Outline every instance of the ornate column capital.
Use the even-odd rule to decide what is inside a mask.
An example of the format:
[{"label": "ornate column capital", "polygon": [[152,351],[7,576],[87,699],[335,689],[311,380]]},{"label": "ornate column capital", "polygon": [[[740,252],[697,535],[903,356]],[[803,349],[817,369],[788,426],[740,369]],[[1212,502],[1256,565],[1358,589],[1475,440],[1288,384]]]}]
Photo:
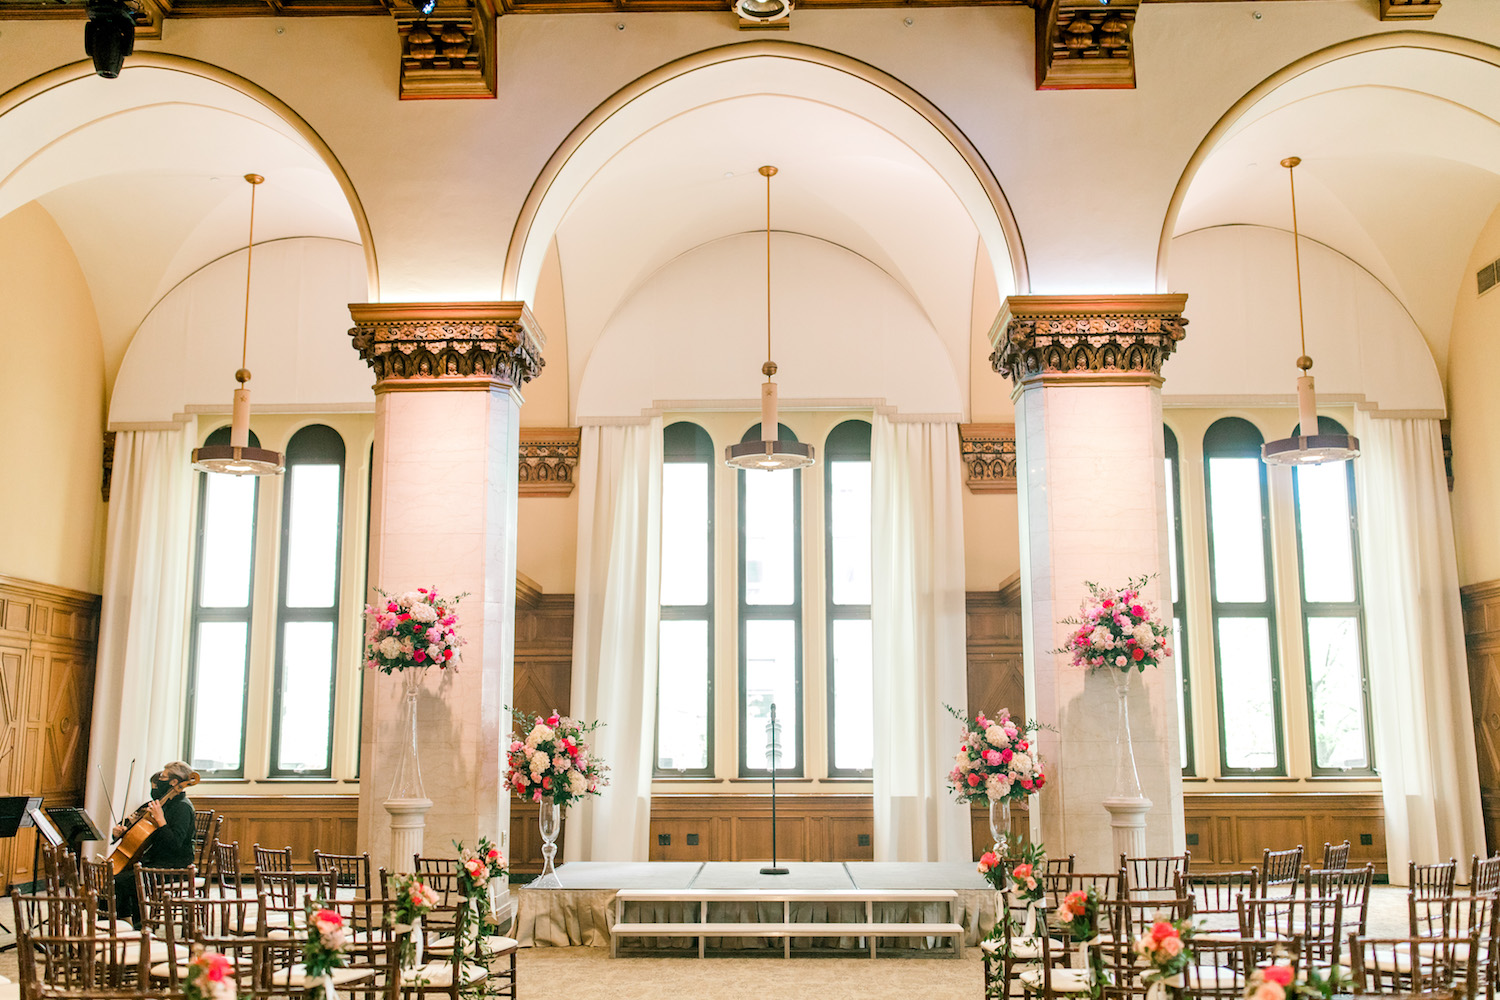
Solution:
[{"label": "ornate column capital", "polygon": [[1006,299],[989,334],[993,350],[990,359],[994,369],[1012,380],[1017,390],[1033,382],[1147,382],[1160,386],[1162,365],[1185,335],[1186,320],[1182,315],[1187,298],[1185,294],[1097,296],[1011,296]]},{"label": "ornate column capital", "polygon": [[513,388],[537,376],[545,363],[542,354],[546,339],[524,302],[491,302],[487,303],[373,303],[349,305],[355,325],[349,332],[354,348],[376,374],[376,392],[404,389],[480,388],[498,383]]},{"label": "ornate column capital", "polygon": [[971,493],[1017,493],[1016,440],[1014,424],[991,424],[971,423],[959,425],[961,456],[967,470],[966,485]]},{"label": "ornate column capital", "polygon": [[519,494],[523,497],[566,497],[574,491],[576,470],[580,457],[581,427],[548,428],[520,427],[519,432]]}]

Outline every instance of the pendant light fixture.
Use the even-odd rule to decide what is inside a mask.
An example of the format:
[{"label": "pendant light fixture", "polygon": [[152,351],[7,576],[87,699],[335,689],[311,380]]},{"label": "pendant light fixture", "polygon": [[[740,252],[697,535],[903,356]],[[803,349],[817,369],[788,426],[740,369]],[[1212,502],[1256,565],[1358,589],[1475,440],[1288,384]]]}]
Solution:
[{"label": "pendant light fixture", "polygon": [[247,174],[244,178],[251,186],[249,240],[247,244],[246,292],[241,367],[234,375],[240,387],[234,391],[230,440],[228,445],[207,446],[195,449],[192,454],[192,466],[200,471],[238,476],[248,475],[261,476],[281,473],[284,467],[283,456],[278,452],[251,446],[249,442],[250,392],[246,385],[252,375],[246,367],[253,245],[255,190],[265,179],[259,174]]},{"label": "pendant light fixture", "polygon": [[772,379],[778,368],[771,358],[771,254],[770,179],[778,172],[776,167],[768,165],[759,168],[759,173],[766,178],[766,322],[767,360],[761,369],[766,378],[761,390],[761,439],[728,445],[725,450],[725,464],[739,469],[772,471],[807,467],[815,462],[814,446],[794,441],[780,441],[777,402],[777,386]]},{"label": "pendant light fixture", "polygon": [[1295,365],[1304,373],[1297,380],[1297,390],[1300,434],[1284,439],[1263,443],[1262,460],[1268,464],[1293,465],[1313,465],[1351,460],[1360,454],[1358,438],[1346,434],[1323,434],[1319,432],[1313,377],[1311,373],[1313,361],[1306,351],[1302,286],[1300,272],[1300,239],[1297,221],[1294,170],[1302,161],[1294,156],[1280,162],[1289,171],[1299,316],[1302,352]]}]

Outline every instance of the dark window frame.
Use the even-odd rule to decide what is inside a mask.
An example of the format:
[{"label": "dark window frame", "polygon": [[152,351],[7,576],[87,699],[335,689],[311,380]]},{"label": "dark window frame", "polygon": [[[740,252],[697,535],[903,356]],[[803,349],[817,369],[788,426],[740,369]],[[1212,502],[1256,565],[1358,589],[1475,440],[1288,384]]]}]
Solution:
[{"label": "dark window frame", "polygon": [[[1220,777],[1285,777],[1288,772],[1282,701],[1281,665],[1278,649],[1275,573],[1270,520],[1270,499],[1266,466],[1260,459],[1260,448],[1264,439],[1256,426],[1241,417],[1224,417],[1214,422],[1205,432],[1203,440],[1203,466],[1209,565],[1209,591],[1215,658],[1215,680],[1218,720]],[[1267,626],[1273,724],[1276,764],[1270,768],[1230,767],[1227,762],[1227,750],[1223,685],[1220,673],[1223,659],[1220,623],[1225,618],[1264,618]],[[1260,602],[1224,602],[1219,600],[1216,585],[1211,462],[1214,457],[1256,458],[1260,496],[1262,548],[1265,599]],[[1221,447],[1214,442],[1216,432],[1225,439]]]},{"label": "dark window frame", "polygon": [[1171,463],[1171,481],[1166,484],[1173,501],[1173,524],[1169,526],[1175,538],[1175,571],[1177,583],[1177,598],[1172,603],[1172,616],[1178,624],[1180,640],[1173,643],[1173,655],[1181,680],[1183,710],[1179,723],[1182,730],[1185,756],[1181,763],[1181,773],[1185,776],[1196,776],[1196,748],[1194,739],[1191,664],[1187,651],[1189,632],[1189,622],[1187,614],[1187,589],[1185,571],[1180,450],[1176,434],[1164,424],[1164,451],[1166,460]]},{"label": "dark window frame", "polygon": [[[254,490],[251,505],[249,583],[246,603],[243,608],[206,608],[201,605],[207,485],[209,473],[199,471],[191,611],[190,615],[185,709],[183,723],[183,758],[191,763],[193,758],[201,623],[211,622],[242,622],[245,626],[245,658],[243,666],[244,683],[240,708],[240,734],[239,767],[231,769],[198,769],[204,778],[240,779],[245,777],[250,679],[250,655],[252,640],[260,493],[258,476],[253,479]],[[203,446],[229,445],[231,428],[226,424],[207,435]],[[248,443],[255,448],[261,446],[258,437],[250,431]]]},{"label": "dark window frame", "polygon": [[[825,603],[826,607],[825,626],[827,761],[826,774],[831,778],[849,778],[872,779],[873,768],[841,768],[836,766],[836,677],[834,665],[834,621],[839,620],[871,620],[871,605],[835,605],[833,597],[832,493],[833,487],[832,465],[840,461],[871,461],[872,424],[867,419],[851,418],[838,424],[829,432],[824,444],[824,493]],[[863,438],[852,441],[848,438]]]},{"label": "dark window frame", "polygon": [[[803,610],[803,542],[801,469],[793,470],[793,561],[794,601],[787,605],[751,605],[746,602],[745,476],[752,474],[742,469],[737,472],[737,649],[738,669],[737,688],[738,746],[737,750],[738,776],[742,778],[769,777],[770,768],[750,768],[746,762],[747,707],[746,692],[747,655],[746,622],[753,620],[792,620],[794,624],[794,690],[797,749],[795,770],[778,767],[777,774],[789,777],[803,777],[807,771],[804,717]],[[794,442],[799,440],[785,424],[778,424],[778,440]],[[742,436],[742,442],[759,440],[761,425],[757,422]]]},{"label": "dark window frame", "polygon": [[[286,451],[286,476],[283,484],[273,671],[271,719],[267,766],[267,778],[332,779],[335,753],[337,693],[339,685],[339,619],[342,595],[344,506],[347,477],[347,448],[341,434],[326,424],[309,424],[296,432],[289,440]],[[285,638],[287,624],[301,622],[329,623],[331,627],[331,682],[328,698],[328,762],[325,768],[313,770],[295,770],[278,766],[279,761],[284,680]],[[301,465],[337,465],[339,480],[335,525],[333,600],[328,608],[288,607],[287,599],[291,530],[290,505],[292,501],[291,476],[294,466]]]},{"label": "dark window frame", "polygon": [[[706,697],[707,705],[706,766],[702,768],[660,768],[660,702],[658,673],[657,710],[653,736],[653,778],[686,778],[711,779],[715,777],[715,728],[716,670],[714,617],[716,604],[715,571],[715,453],[711,437],[705,428],[692,421],[682,420],[668,425],[663,432],[663,463],[700,463],[706,466],[707,514],[707,530],[706,601],[704,605],[660,605],[660,621],[704,621],[706,625],[707,658],[706,663],[707,674]],[[674,436],[685,440],[674,441]]]}]

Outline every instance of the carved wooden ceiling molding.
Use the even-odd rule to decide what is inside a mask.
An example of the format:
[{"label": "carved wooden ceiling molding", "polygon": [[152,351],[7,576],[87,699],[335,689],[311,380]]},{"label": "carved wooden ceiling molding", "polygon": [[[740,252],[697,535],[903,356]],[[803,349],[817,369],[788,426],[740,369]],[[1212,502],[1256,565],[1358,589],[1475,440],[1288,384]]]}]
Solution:
[{"label": "carved wooden ceiling molding", "polygon": [[431,16],[424,18],[411,6],[395,8],[401,46],[400,99],[491,98],[496,96],[495,11],[490,0],[477,0],[454,5],[440,4]]},{"label": "carved wooden ceiling molding", "polygon": [[519,431],[520,442],[519,467],[519,494],[523,497],[565,497],[571,495],[576,485],[576,474],[580,453],[581,427],[547,428],[522,427]]},{"label": "carved wooden ceiling molding", "polygon": [[1004,493],[1013,494],[1017,492],[1016,439],[1014,424],[988,424],[972,423],[959,425],[961,455],[966,471],[966,485],[971,494]]},{"label": "carved wooden ceiling molding", "polygon": [[1441,9],[1441,0],[1380,0],[1380,17],[1381,21],[1404,20],[1428,20],[1433,18]]},{"label": "carved wooden ceiling molding", "polygon": [[1132,33],[1140,0],[1117,0],[1104,6],[1097,0],[1038,0],[1036,19],[1036,77],[1038,89],[1130,89],[1136,87]]}]

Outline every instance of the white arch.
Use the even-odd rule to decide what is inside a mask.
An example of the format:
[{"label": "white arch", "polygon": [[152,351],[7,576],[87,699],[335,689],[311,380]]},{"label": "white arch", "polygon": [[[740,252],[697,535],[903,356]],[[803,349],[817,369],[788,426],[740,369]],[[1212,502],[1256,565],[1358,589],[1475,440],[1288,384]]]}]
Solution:
[{"label": "white arch", "polygon": [[774,93],[829,101],[896,135],[924,158],[952,189],[976,225],[992,260],[1002,294],[1030,289],[1021,234],[1003,193],[979,151],[937,107],[897,79],[855,59],[815,47],[787,42],[759,40],[706,50],[661,66],[618,91],[580,122],[551,157],[531,189],[513,231],[506,258],[503,297],[528,300],[533,296],[548,246],[571,205],[602,165],[638,136],[677,114],[727,96],[750,93]]}]

